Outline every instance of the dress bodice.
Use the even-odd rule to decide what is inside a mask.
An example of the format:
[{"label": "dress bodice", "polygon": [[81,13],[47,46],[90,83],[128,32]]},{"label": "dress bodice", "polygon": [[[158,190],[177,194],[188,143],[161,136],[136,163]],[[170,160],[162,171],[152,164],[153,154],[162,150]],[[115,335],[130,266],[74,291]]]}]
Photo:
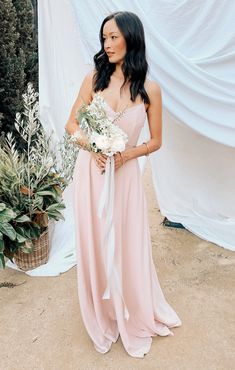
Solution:
[{"label": "dress bodice", "polygon": [[146,118],[146,112],[144,103],[137,104],[125,109],[123,113],[120,116],[120,112],[115,112],[103,98],[107,113],[111,118],[115,120],[115,124],[117,124],[128,136],[128,141],[127,146],[134,146],[137,144],[138,140],[141,130],[144,125]]}]

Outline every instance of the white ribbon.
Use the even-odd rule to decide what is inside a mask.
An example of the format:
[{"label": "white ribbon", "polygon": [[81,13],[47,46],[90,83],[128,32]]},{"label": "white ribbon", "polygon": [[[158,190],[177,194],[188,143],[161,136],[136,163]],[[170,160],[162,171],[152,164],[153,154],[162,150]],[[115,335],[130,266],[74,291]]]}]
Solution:
[{"label": "white ribbon", "polygon": [[114,169],[115,171],[114,157],[112,156],[107,158],[105,169],[105,173],[104,186],[101,195],[98,211],[98,217],[101,218],[104,210],[106,211],[105,218],[104,232],[103,247],[105,251],[105,259],[107,279],[107,285],[103,295],[101,299],[110,299],[111,280],[113,275],[115,279],[118,289],[124,304],[124,316],[127,321],[129,318],[129,313],[126,306],[123,295],[122,290],[122,286],[120,281],[120,277],[116,268],[114,264],[115,246],[115,235],[113,219],[114,196],[115,190],[115,184]]}]

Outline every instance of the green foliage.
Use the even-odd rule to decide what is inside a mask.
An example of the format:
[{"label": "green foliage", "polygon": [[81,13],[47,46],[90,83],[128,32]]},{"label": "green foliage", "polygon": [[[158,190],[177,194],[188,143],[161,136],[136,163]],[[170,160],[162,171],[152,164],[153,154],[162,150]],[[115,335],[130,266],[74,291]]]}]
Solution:
[{"label": "green foliage", "polygon": [[0,9],[0,41],[1,45],[0,50],[0,114],[1,118],[0,125],[1,130],[5,132],[11,131],[17,138],[17,147],[21,147],[23,144],[20,137],[14,127],[14,119],[16,113],[23,109],[21,96],[30,80],[37,89],[38,83],[38,67],[37,44],[37,36],[35,28],[35,19],[32,5],[30,0],[1,0]]},{"label": "green foliage", "polygon": [[25,58],[22,52],[17,53],[16,48],[19,38],[19,34],[17,30],[17,14],[11,0],[2,0],[0,7],[0,33],[1,37],[0,58],[0,110],[3,115],[3,123],[6,124],[13,122],[16,111],[20,111],[22,106],[21,99],[21,95],[24,88],[24,81],[25,77],[24,73],[25,65]]},{"label": "green foliage", "polygon": [[63,191],[68,184],[72,177],[75,161],[78,150],[70,141],[69,137],[65,136],[63,140],[59,145],[60,158],[55,147],[53,140],[52,134],[47,134],[42,128],[39,120],[38,103],[38,95],[33,89],[32,84],[28,84],[27,91],[23,96],[24,112],[16,114],[15,125],[17,131],[22,139],[25,143],[25,149],[20,153],[16,147],[16,140],[10,132],[2,140],[2,144],[0,148],[0,265],[4,267],[4,256],[12,259],[16,251],[20,249],[26,252],[31,252],[33,247],[33,239],[37,238],[47,229],[49,219],[59,220],[63,218],[62,210],[65,208],[62,197]]},{"label": "green foliage", "polygon": [[17,54],[22,50],[25,57],[25,79],[24,90],[28,82],[31,81],[37,91],[38,89],[38,51],[36,25],[36,18],[31,0],[12,0],[14,6],[16,10],[17,16],[17,30],[19,34],[19,39],[17,45]]}]

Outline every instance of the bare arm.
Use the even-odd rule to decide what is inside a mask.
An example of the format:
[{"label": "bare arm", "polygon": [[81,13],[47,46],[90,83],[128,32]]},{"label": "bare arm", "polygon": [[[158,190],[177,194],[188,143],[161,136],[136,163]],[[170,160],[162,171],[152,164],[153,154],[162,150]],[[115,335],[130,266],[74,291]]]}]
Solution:
[{"label": "bare arm", "polygon": [[[77,97],[72,107],[71,113],[65,126],[65,129],[68,134],[72,135],[78,130],[84,135],[76,140],[76,144],[86,150],[91,150],[88,144],[88,140],[86,136],[82,131],[79,126],[79,124],[76,118],[76,114],[78,109],[84,104],[89,104],[92,100],[93,83],[92,82],[94,71],[90,71],[86,76],[83,81]],[[103,171],[105,167],[106,157],[100,154],[94,153],[90,153],[93,157],[98,168]]]},{"label": "bare arm", "polygon": [[83,81],[81,86],[77,97],[72,107],[72,109],[65,127],[66,132],[71,135],[75,133],[79,128],[79,124],[76,119],[76,114],[78,109],[85,103],[85,104],[89,104],[92,99],[92,88],[93,90],[92,82],[92,78],[94,73],[95,72],[91,71],[86,76]]},{"label": "bare arm", "polygon": [[[156,151],[161,147],[162,143],[162,103],[161,90],[159,86],[154,82],[149,82],[147,90],[150,99],[150,103],[149,107],[147,111],[148,120],[150,133],[150,139],[147,143],[150,152]],[[125,161],[139,157],[147,154],[147,148],[145,144],[141,144],[136,147],[127,149],[121,153]]]}]

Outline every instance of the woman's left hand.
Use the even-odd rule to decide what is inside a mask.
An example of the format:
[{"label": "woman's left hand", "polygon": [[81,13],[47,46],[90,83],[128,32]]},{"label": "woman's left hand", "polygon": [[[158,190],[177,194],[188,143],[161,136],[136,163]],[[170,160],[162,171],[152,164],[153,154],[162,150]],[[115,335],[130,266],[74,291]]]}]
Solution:
[{"label": "woman's left hand", "polygon": [[117,170],[124,164],[123,159],[123,158],[120,152],[118,152],[114,155],[115,171]]}]

